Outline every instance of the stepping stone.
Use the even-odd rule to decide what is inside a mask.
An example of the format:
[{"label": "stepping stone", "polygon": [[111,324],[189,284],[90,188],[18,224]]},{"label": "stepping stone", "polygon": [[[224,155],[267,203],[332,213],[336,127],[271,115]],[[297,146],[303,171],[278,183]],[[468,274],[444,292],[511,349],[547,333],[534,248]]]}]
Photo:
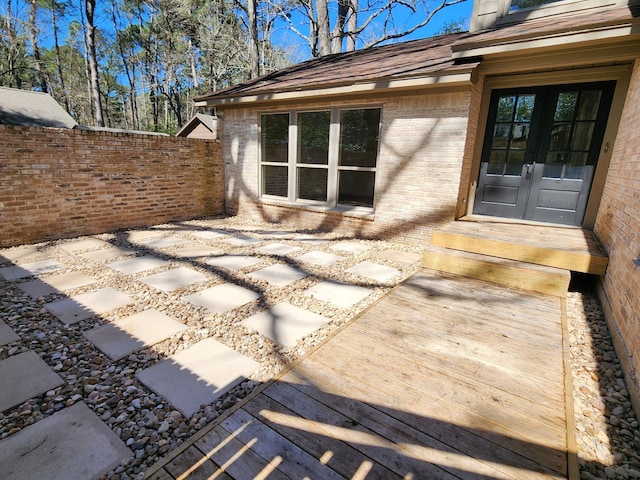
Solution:
[{"label": "stepping stone", "polygon": [[172,236],[159,238],[147,239],[138,241],[137,243],[142,244],[148,247],[160,249],[165,248],[171,247],[184,244],[189,243],[189,241],[185,239],[178,237]]},{"label": "stepping stone", "polygon": [[263,242],[265,240],[244,236],[236,236],[223,240],[223,242],[233,246],[240,246],[238,247],[246,246],[255,245]]},{"label": "stepping stone", "polygon": [[128,305],[134,304],[135,301],[123,293],[110,287],[105,287],[95,292],[87,293],[73,297],[45,304],[44,307],[66,325],[70,325],[92,317],[96,315]]},{"label": "stepping stone", "polygon": [[199,231],[195,233],[194,232],[194,236],[205,239],[216,239],[227,238],[229,235],[225,232],[220,231],[216,230],[207,230],[203,231]]},{"label": "stepping stone", "polygon": [[85,332],[84,336],[114,361],[118,360],[136,351],[160,342],[189,327],[158,311],[153,309],[141,312],[113,322],[108,323]]},{"label": "stepping stone", "polygon": [[288,237],[292,235],[292,232],[287,231],[273,230],[258,230],[254,232],[261,235],[262,235],[268,238],[279,238]]},{"label": "stepping stone", "polygon": [[173,253],[174,256],[182,258],[197,258],[224,254],[223,250],[207,245],[195,245],[191,246],[187,246],[176,249]]},{"label": "stepping stone", "polygon": [[286,286],[309,275],[308,273],[288,265],[280,264],[276,264],[256,271],[250,274],[250,276],[256,279],[265,281],[270,284],[275,286],[282,287]]},{"label": "stepping stone", "polygon": [[241,322],[249,331],[253,330],[257,331],[264,336],[270,338],[275,342],[287,348],[294,346],[300,339],[312,333],[330,321],[328,318],[286,303],[280,303],[264,311],[249,317]]},{"label": "stepping stone", "polygon": [[74,252],[102,247],[109,245],[109,243],[95,238],[90,238],[81,240],[64,243],[58,247],[68,252]]},{"label": "stepping stone", "polygon": [[138,273],[149,270],[168,265],[170,262],[148,255],[146,255],[116,262],[108,264],[107,266],[116,270],[126,275]]},{"label": "stepping stone", "polygon": [[221,396],[243,380],[260,367],[259,363],[210,338],[208,338],[138,373],[137,378],[149,388],[164,398],[174,407],[181,411],[186,417],[190,417],[200,409],[200,405],[207,405],[213,403]]},{"label": "stepping stone", "polygon": [[311,245],[319,245],[324,244],[328,242],[328,239],[317,237],[310,235],[302,235],[294,237],[291,240],[306,244]]},{"label": "stepping stone", "polygon": [[15,266],[0,268],[0,275],[2,275],[5,280],[15,280],[41,274],[47,273],[66,268],[64,265],[52,259],[51,259],[30,263],[19,266]]},{"label": "stepping stone", "polygon": [[350,307],[356,304],[371,294],[372,290],[361,286],[353,285],[331,280],[327,280],[319,283],[311,288],[305,291],[305,295],[309,295],[322,301],[330,303],[342,308]]},{"label": "stepping stone", "polygon": [[272,243],[257,249],[257,251],[264,254],[277,255],[283,256],[288,255],[294,252],[302,250],[302,248],[281,243]]},{"label": "stepping stone", "polygon": [[13,342],[20,340],[20,338],[4,321],[0,320],[0,346],[6,345]]},{"label": "stepping stone", "polygon": [[[33,351],[27,351],[0,361],[0,375],[3,387],[0,391],[0,412],[3,412],[49,390],[56,388],[65,382]],[[6,473],[0,469],[4,477]]]},{"label": "stepping stone", "polygon": [[33,298],[36,299],[50,294],[64,292],[76,288],[89,285],[96,283],[96,279],[79,272],[70,272],[59,275],[54,275],[41,279],[36,279],[31,281],[18,284],[18,287]]},{"label": "stepping stone", "polygon": [[372,248],[371,246],[357,242],[346,241],[342,241],[335,244],[329,247],[334,250],[339,251],[350,253],[360,253],[368,250]]},{"label": "stepping stone", "polygon": [[171,292],[186,287],[195,283],[204,281],[208,279],[208,276],[194,270],[184,267],[180,267],[139,279],[144,283],[150,286],[166,292]]},{"label": "stepping stone", "polygon": [[103,262],[124,256],[128,256],[136,253],[136,250],[131,249],[118,246],[113,246],[106,249],[93,252],[89,252],[81,254],[80,256],[86,259],[94,261],[99,261]]},{"label": "stepping stone", "polygon": [[321,266],[333,266],[338,262],[345,259],[345,257],[326,252],[318,251],[312,251],[299,256],[298,255],[297,259],[303,261],[303,262]]},{"label": "stepping stone", "polygon": [[142,230],[140,231],[130,231],[126,233],[124,239],[130,242],[137,242],[141,240],[151,239],[152,238],[156,238],[164,235],[164,232],[156,230]]},{"label": "stepping stone", "polygon": [[121,464],[125,464],[133,455],[131,450],[121,441],[115,433],[92,412],[86,404],[80,402],[70,407],[65,408],[45,419],[25,428],[19,432],[0,441],[0,470],[4,478],[15,480],[26,480],[52,478],[83,480],[91,480],[100,478]]},{"label": "stepping stone", "polygon": [[251,256],[243,255],[226,255],[218,257],[206,261],[207,264],[212,266],[224,268],[233,271],[243,269],[261,262],[262,260]]},{"label": "stepping stone", "polygon": [[21,247],[0,251],[0,260],[2,260],[2,257],[10,261],[15,262],[23,261],[33,259],[43,255],[44,253],[37,247],[27,246],[29,247]]},{"label": "stepping stone", "polygon": [[214,313],[224,313],[256,300],[261,297],[258,293],[233,284],[223,284],[208,288],[198,293],[182,297],[194,305],[202,306],[210,310]]},{"label": "stepping stone", "polygon": [[402,250],[389,249],[382,252],[378,255],[378,258],[404,264],[411,265],[420,262],[422,258],[422,254],[413,252],[402,251]]},{"label": "stepping stone", "polygon": [[388,282],[400,273],[397,269],[387,266],[374,263],[369,261],[364,261],[346,270],[346,272],[365,277],[381,282]]}]

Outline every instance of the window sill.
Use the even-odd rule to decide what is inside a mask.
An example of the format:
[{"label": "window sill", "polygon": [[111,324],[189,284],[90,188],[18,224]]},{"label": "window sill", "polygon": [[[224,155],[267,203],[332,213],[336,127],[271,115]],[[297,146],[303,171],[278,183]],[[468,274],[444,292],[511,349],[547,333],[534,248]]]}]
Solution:
[{"label": "window sill", "polygon": [[348,217],[352,217],[361,219],[374,220],[375,217],[373,208],[351,206],[341,205],[334,207],[296,202],[267,197],[260,197],[259,201],[263,204],[291,208],[316,212],[321,213],[331,213],[340,214]]}]

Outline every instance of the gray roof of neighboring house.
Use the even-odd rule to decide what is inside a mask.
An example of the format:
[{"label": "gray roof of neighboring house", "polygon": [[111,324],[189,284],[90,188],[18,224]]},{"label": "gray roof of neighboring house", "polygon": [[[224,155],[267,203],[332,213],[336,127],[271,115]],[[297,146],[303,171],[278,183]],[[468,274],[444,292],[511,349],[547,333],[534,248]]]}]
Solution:
[{"label": "gray roof of neighboring house", "polygon": [[0,124],[8,125],[40,127],[66,128],[70,129],[75,127],[78,123],[48,94],[34,91],[22,90],[4,87],[0,87]]},{"label": "gray roof of neighboring house", "polygon": [[213,133],[213,124],[216,117],[209,115],[197,113],[175,134],[179,137],[186,136],[199,124],[202,124],[206,127]]}]

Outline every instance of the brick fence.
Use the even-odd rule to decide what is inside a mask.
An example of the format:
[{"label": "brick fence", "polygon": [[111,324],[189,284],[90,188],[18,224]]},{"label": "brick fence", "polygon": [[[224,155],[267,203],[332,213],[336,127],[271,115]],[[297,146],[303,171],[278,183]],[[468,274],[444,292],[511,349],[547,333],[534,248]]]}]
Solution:
[{"label": "brick fence", "polygon": [[136,227],[224,213],[224,177],[221,145],[214,141],[137,134],[4,126],[0,125],[0,247],[36,242]]}]

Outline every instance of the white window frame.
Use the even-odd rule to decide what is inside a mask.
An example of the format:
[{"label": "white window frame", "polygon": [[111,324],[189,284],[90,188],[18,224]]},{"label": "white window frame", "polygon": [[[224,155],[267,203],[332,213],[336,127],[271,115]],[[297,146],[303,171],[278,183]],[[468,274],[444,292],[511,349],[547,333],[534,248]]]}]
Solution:
[{"label": "white window frame", "polygon": [[[382,119],[382,105],[368,105],[366,106],[358,106],[336,107],[259,112],[258,117],[259,182],[259,195],[261,199],[282,203],[331,209],[341,211],[369,213],[373,212],[376,198],[375,178],[379,160]],[[355,110],[375,110],[380,110],[380,121],[378,127],[378,141],[375,167],[339,166],[340,144],[340,115],[342,111]],[[261,128],[263,116],[284,114],[289,113],[288,148],[288,179],[287,197],[278,196],[265,194],[263,190],[263,166],[285,166],[284,162],[269,162],[262,159],[262,147],[261,143],[262,135]],[[315,112],[330,111],[330,117],[328,159],[328,164],[306,164],[297,162],[299,152],[298,143],[298,115],[302,113]],[[374,173],[374,188],[372,202],[372,207],[347,205],[338,203],[339,189],[338,179],[341,171],[361,171]],[[327,170],[327,201],[321,201],[298,198],[299,185],[298,168],[314,168]]]},{"label": "white window frame", "polygon": [[512,0],[500,0],[498,11],[498,16],[497,25],[517,23],[538,18],[553,16],[568,13],[574,11],[591,9],[612,6],[620,3],[620,0],[561,0],[538,6],[511,11],[511,6]]}]

